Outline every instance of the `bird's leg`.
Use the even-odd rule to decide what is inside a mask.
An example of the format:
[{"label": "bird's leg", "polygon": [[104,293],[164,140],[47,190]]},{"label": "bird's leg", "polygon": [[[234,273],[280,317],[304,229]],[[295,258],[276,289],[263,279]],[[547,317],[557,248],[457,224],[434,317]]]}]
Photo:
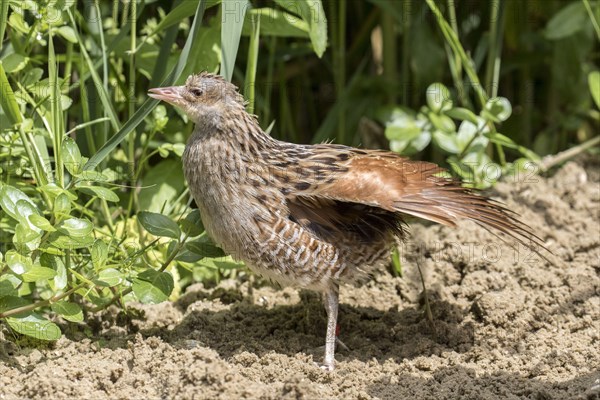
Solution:
[{"label": "bird's leg", "polygon": [[336,285],[324,293],[324,302],[328,318],[327,327],[324,362],[321,368],[328,371],[332,371],[335,367],[335,359],[334,359],[336,340],[336,330],[338,309],[339,297],[338,286]]}]

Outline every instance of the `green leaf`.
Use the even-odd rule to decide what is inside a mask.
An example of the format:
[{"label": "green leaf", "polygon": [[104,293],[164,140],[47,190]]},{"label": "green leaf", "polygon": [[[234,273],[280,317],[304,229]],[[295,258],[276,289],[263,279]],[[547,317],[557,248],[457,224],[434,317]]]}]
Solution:
[{"label": "green leaf", "polygon": [[33,313],[21,318],[11,317],[6,319],[7,322],[12,329],[21,334],[41,340],[52,341],[57,340],[61,337],[61,333],[60,329],[57,325],[37,314]]},{"label": "green leaf", "polygon": [[468,109],[459,107],[455,107],[447,111],[445,111],[445,115],[458,120],[462,121],[466,120],[474,124],[478,123],[477,117],[475,113]]},{"label": "green leaf", "polygon": [[13,237],[13,242],[16,248],[20,252],[27,253],[35,250],[40,245],[41,239],[42,234],[38,227],[32,227],[26,223],[21,222],[15,226],[15,234]]},{"label": "green leaf", "polygon": [[87,194],[92,196],[96,196],[107,201],[114,202],[119,202],[119,197],[116,193],[109,189],[104,187],[96,186],[82,186],[75,188],[79,191]]},{"label": "green leaf", "polygon": [[33,267],[33,262],[30,257],[24,256],[18,253],[14,250],[8,250],[5,255],[6,262],[9,267],[13,273],[17,275],[21,275],[29,270]]},{"label": "green leaf", "polygon": [[319,59],[324,53],[327,46],[327,19],[322,4],[321,0],[301,0],[297,1],[283,0],[274,0],[278,5],[290,12],[298,16],[309,25],[309,34],[313,48]]},{"label": "green leaf", "polygon": [[600,109],[600,71],[591,71],[588,76],[588,83],[591,95],[596,105],[596,107]]},{"label": "green leaf", "polygon": [[64,165],[71,175],[77,175],[82,172],[83,162],[80,151],[77,145],[74,140],[68,137],[63,140],[61,147],[63,155]]},{"label": "green leaf", "polygon": [[84,219],[74,218],[70,218],[60,223],[57,227],[57,230],[62,233],[66,234],[74,238],[78,238],[85,237],[91,234],[93,230],[93,224],[89,221]]},{"label": "green leaf", "polygon": [[[32,302],[24,298],[16,296],[3,294],[0,298],[0,313],[4,312],[18,308],[30,305]],[[23,314],[16,314],[19,315],[25,315]]]},{"label": "green leaf", "polygon": [[32,200],[24,193],[18,189],[12,186],[0,183],[0,207],[12,218],[18,221],[22,221],[22,216],[18,207],[17,208],[17,203],[21,200],[29,204],[32,209],[36,209],[36,207]]},{"label": "green leaf", "polygon": [[246,12],[250,6],[248,0],[230,0],[221,4],[222,9],[221,14],[221,68],[220,73],[227,81],[231,82],[240,39]]},{"label": "green leaf", "polygon": [[81,181],[101,182],[105,182],[109,181],[109,178],[102,173],[97,171],[89,170],[84,170],[78,175],[78,179]]},{"label": "green leaf", "polygon": [[243,27],[243,35],[248,36],[252,35],[252,28],[251,19],[260,18],[260,36],[267,36],[288,37],[309,38],[309,27],[307,23],[301,19],[291,14],[270,8],[258,8],[249,10],[246,16],[246,20]]},{"label": "green leaf", "polygon": [[123,274],[119,271],[113,268],[108,268],[101,271],[100,272],[96,280],[94,280],[95,283],[99,283],[100,285],[105,286],[111,287],[116,286],[122,283],[124,279]]},{"label": "green leaf", "polygon": [[419,136],[409,141],[398,140],[394,140],[390,142],[390,149],[403,155],[407,155],[409,156],[417,153],[423,150],[431,141],[432,136],[430,131],[422,131]]},{"label": "green leaf", "polygon": [[68,280],[66,268],[62,258],[53,254],[45,253],[40,256],[40,263],[42,267],[50,268],[57,272],[53,279],[54,289],[58,291],[63,289],[67,286]]},{"label": "green leaf", "polygon": [[50,199],[55,200],[58,196],[62,194],[66,196],[66,200],[76,200],[77,196],[71,192],[62,188],[57,185],[53,183],[48,184],[44,185],[40,188],[44,193],[48,195]]},{"label": "green leaf", "polygon": [[491,115],[494,122],[501,122],[505,121],[509,118],[512,113],[512,107],[510,101],[504,97],[496,97],[488,100],[485,106],[485,110]]},{"label": "green leaf", "polygon": [[[186,0],[170,11],[160,22],[148,36],[154,35],[155,33],[163,31],[173,25],[181,23],[181,21],[190,16],[194,15],[195,11],[198,7],[200,0]],[[207,9],[214,6],[219,4],[222,0],[209,0],[204,3],[206,3],[205,8]]]},{"label": "green leaf", "polygon": [[104,241],[100,240],[96,240],[90,249],[90,253],[93,266],[98,269],[103,266],[106,262],[108,258],[108,247]]},{"label": "green leaf", "polygon": [[16,73],[24,69],[28,65],[29,58],[24,56],[17,53],[13,53],[3,58],[2,63],[6,72],[11,73]]},{"label": "green leaf", "polygon": [[56,271],[50,268],[39,266],[34,266],[24,273],[22,275],[24,282],[34,282],[43,281],[54,278],[56,274]]},{"label": "green leaf", "polygon": [[573,2],[563,8],[552,17],[548,22],[544,31],[544,34],[547,39],[554,40],[561,39],[571,35],[577,32],[587,25],[589,21],[584,4],[580,1]]},{"label": "green leaf", "polygon": [[73,322],[82,322],[84,318],[83,317],[83,313],[81,307],[77,304],[71,302],[62,301],[51,304],[51,309],[56,313],[62,316],[66,320]]},{"label": "green leaf", "polygon": [[195,254],[199,255],[203,257],[216,258],[225,256],[224,251],[209,240],[205,237],[192,241],[190,241],[185,244],[185,248],[191,252]]},{"label": "green leaf", "polygon": [[41,232],[41,230],[31,223],[30,224],[29,217],[32,215],[39,215],[39,211],[37,209],[32,203],[28,201],[23,199],[16,200],[15,207],[16,215],[19,222],[37,233]]},{"label": "green leaf", "polygon": [[388,140],[396,140],[409,141],[419,136],[422,130],[415,124],[411,122],[408,125],[400,126],[393,124],[386,126],[385,131],[385,135]]},{"label": "green leaf", "polygon": [[77,43],[77,39],[76,35],[74,31],[71,27],[67,26],[62,26],[57,29],[57,30],[60,35],[61,36],[68,41],[72,43]]},{"label": "green leaf", "polygon": [[382,122],[385,126],[385,135],[388,140],[395,141],[400,141],[406,144],[420,135],[422,131],[417,122],[416,117],[412,111],[399,107],[382,107],[378,112],[376,118]]},{"label": "green leaf", "polygon": [[175,258],[176,261],[188,263],[195,263],[203,258],[202,256],[197,254],[190,251],[184,247],[185,248],[181,249]]},{"label": "green leaf", "polygon": [[54,202],[53,214],[57,220],[63,219],[64,217],[69,216],[71,209],[71,202],[67,194],[61,192],[56,198]]},{"label": "green leaf", "polygon": [[202,222],[200,213],[198,209],[194,209],[183,219],[179,221],[180,226],[182,231],[190,237],[194,237],[200,235],[204,231],[204,227]]},{"label": "green leaf", "polygon": [[[26,22],[23,19],[23,14],[12,12],[9,18],[9,23],[12,28],[21,33],[26,34],[30,33],[31,29],[30,25]],[[2,3],[7,3],[4,1],[2,1]]]},{"label": "green leaf", "polygon": [[[11,281],[7,279],[0,279],[0,292],[1,294],[0,299],[5,296],[17,296],[17,286],[19,285],[16,285]],[[14,278],[14,275],[10,275],[13,276]]]},{"label": "green leaf", "polygon": [[457,140],[456,134],[449,134],[439,130],[435,130],[432,136],[434,143],[447,152],[452,154],[456,154],[460,152],[459,146]]},{"label": "green leaf", "polygon": [[156,213],[143,211],[138,213],[138,220],[143,227],[150,233],[156,236],[165,237],[170,237],[175,239],[179,239],[181,235],[181,231],[176,223],[168,217],[164,215]]},{"label": "green leaf", "polygon": [[73,249],[86,248],[91,246],[94,242],[94,238],[90,236],[85,236],[81,237],[71,236],[58,231],[51,233],[48,237],[48,242],[52,245],[60,249]]},{"label": "green leaf", "polygon": [[45,217],[42,216],[37,214],[31,214],[28,218],[30,223],[37,227],[38,228],[44,231],[51,232],[56,231],[56,230]]},{"label": "green leaf", "polygon": [[27,71],[26,71],[21,79],[21,84],[26,87],[37,85],[40,81],[43,75],[43,69],[39,68],[32,68]]},{"label": "green leaf", "polygon": [[206,258],[198,262],[200,266],[202,266],[214,269],[228,270],[233,269],[238,269],[243,267],[245,263],[236,261],[230,256],[222,258],[217,259],[211,258]]},{"label": "green leaf", "polygon": [[[464,152],[469,149],[478,148],[485,148],[488,143],[488,138],[481,133],[489,130],[485,128],[479,129],[478,126],[468,121],[464,121],[460,124],[456,138],[456,142],[458,146],[459,152]],[[481,125],[485,122],[481,121]]]},{"label": "green leaf", "polygon": [[438,113],[443,110],[450,110],[452,107],[453,102],[452,102],[449,90],[446,86],[440,83],[433,83],[427,88],[426,93],[426,97],[427,103],[430,109],[436,113]]},{"label": "green leaf", "polygon": [[160,272],[152,270],[146,270],[138,275],[138,278],[133,280],[132,289],[139,301],[145,304],[156,304],[167,300],[171,293],[174,287],[174,282],[172,276],[167,272]]},{"label": "green leaf", "polygon": [[430,111],[427,115],[429,119],[435,128],[447,133],[456,133],[456,126],[451,118],[443,114],[438,115]]}]

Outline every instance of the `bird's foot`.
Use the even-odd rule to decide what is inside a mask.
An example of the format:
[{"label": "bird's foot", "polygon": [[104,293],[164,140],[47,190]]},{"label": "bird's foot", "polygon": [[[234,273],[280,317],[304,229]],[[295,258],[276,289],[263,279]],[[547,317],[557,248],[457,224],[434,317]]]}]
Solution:
[{"label": "bird's foot", "polygon": [[322,370],[326,372],[330,372],[334,371],[335,367],[335,362],[324,362],[321,364],[315,362],[314,364],[317,366]]}]

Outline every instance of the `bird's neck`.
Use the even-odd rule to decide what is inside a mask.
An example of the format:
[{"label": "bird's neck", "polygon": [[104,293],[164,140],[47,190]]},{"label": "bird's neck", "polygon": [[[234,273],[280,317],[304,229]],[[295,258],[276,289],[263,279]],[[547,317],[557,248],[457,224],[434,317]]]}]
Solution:
[{"label": "bird's neck", "polygon": [[212,118],[200,121],[196,125],[193,135],[190,139],[190,143],[198,141],[217,141],[232,147],[237,151],[241,153],[252,153],[257,154],[270,149],[276,146],[278,142],[263,131],[254,115],[250,115],[243,109],[235,109],[221,115],[217,118]]}]

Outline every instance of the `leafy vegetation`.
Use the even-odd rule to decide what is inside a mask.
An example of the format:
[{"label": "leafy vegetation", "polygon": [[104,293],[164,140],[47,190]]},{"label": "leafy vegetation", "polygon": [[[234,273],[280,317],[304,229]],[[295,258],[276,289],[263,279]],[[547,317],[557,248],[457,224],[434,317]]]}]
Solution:
[{"label": "leafy vegetation", "polygon": [[239,85],[262,125],[281,139],[299,142],[319,142],[327,139],[352,145],[388,147],[400,153],[444,163],[473,186],[490,187],[499,177],[539,163],[541,157],[593,139],[600,120],[600,73],[597,68],[600,12],[599,1],[547,2],[509,2],[491,0],[472,10],[467,2],[374,0],[347,5],[342,1],[210,1],[139,2],[133,1],[89,2],[0,0],[0,318],[17,333],[51,341],[61,336],[60,324],[83,322],[88,313],[133,300],[150,303],[176,298],[183,287],[194,281],[213,282],[245,272],[205,235],[198,212],[190,207],[191,200],[182,175],[180,157],[192,128],[185,116],[146,97],[147,88],[182,83],[189,74],[200,71],[219,72]]}]

